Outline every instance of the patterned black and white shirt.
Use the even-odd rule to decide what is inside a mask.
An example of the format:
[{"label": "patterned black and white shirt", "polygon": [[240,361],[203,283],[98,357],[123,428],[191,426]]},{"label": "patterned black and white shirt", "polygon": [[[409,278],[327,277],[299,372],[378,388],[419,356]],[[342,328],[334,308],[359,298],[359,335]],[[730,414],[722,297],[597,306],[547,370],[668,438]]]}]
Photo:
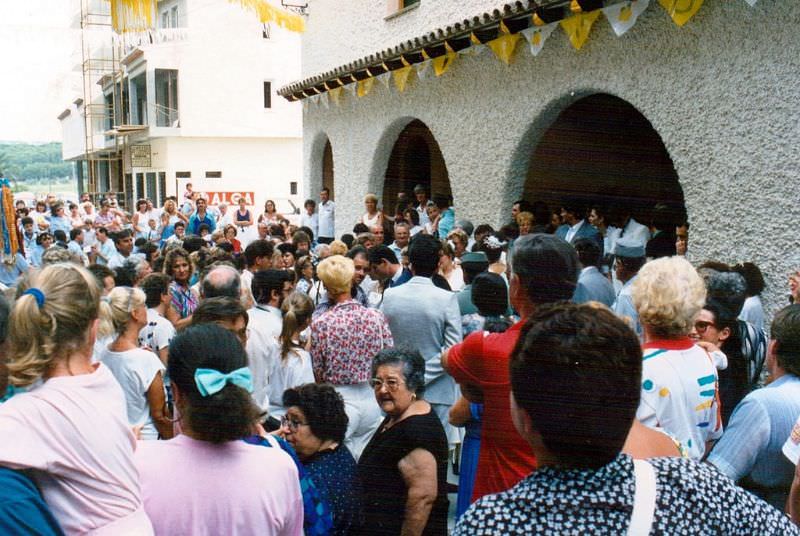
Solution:
[{"label": "patterned black and white shirt", "polygon": [[[627,533],[632,512],[635,482],[632,458],[621,454],[612,462],[598,470],[561,470],[547,467],[534,472],[508,491],[481,498],[461,517],[453,535],[488,535],[533,534],[558,536],[596,534],[623,535]],[[753,535],[800,535],[800,530],[781,512],[737,486],[711,466],[679,458],[656,458],[649,460],[657,474],[657,501],[651,535],[696,535],[700,534]]]}]

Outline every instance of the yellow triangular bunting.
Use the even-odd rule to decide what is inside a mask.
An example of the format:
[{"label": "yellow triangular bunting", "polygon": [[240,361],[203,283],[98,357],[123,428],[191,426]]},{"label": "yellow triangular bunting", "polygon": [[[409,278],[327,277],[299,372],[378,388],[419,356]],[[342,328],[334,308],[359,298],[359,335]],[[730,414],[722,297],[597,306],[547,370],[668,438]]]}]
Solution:
[{"label": "yellow triangular bunting", "polygon": [[395,85],[399,93],[403,93],[404,92],[411,73],[414,68],[410,65],[406,66],[391,72],[394,79]]},{"label": "yellow triangular bunting", "polygon": [[487,43],[487,45],[494,53],[499,60],[503,61],[507,65],[511,64],[517,44],[521,38],[521,34],[517,33],[515,34],[511,34],[503,35]]},{"label": "yellow triangular bunting", "polygon": [[341,85],[338,87],[334,88],[329,91],[331,101],[338,105],[343,89]]},{"label": "yellow triangular bunting", "polygon": [[369,94],[372,89],[374,85],[375,80],[374,76],[366,79],[357,82],[357,97],[363,97]]},{"label": "yellow triangular bunting", "polygon": [[432,62],[435,75],[438,77],[445,73],[450,67],[457,57],[457,54],[454,52],[450,52],[441,56],[434,58]]},{"label": "yellow triangular bunting", "polygon": [[658,0],[661,5],[669,14],[676,25],[682,26],[693,17],[703,4],[703,0]]},{"label": "yellow triangular bunting", "polygon": [[580,50],[587,40],[589,36],[592,27],[594,23],[601,14],[601,10],[597,10],[587,13],[580,13],[561,21],[560,24],[564,30],[573,46],[576,50]]}]

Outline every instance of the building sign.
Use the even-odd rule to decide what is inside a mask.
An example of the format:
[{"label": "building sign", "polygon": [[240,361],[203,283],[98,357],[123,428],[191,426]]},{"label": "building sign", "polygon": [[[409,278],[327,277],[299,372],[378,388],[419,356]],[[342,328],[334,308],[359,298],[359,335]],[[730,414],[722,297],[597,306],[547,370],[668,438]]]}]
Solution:
[{"label": "building sign", "polygon": [[151,145],[130,145],[131,167],[136,168],[151,168]]},{"label": "building sign", "polygon": [[237,205],[240,198],[244,198],[247,206],[253,206],[255,193],[253,192],[244,192],[240,191],[230,192],[221,192],[210,191],[200,193],[207,201],[209,205],[218,205],[223,202],[229,205]]}]

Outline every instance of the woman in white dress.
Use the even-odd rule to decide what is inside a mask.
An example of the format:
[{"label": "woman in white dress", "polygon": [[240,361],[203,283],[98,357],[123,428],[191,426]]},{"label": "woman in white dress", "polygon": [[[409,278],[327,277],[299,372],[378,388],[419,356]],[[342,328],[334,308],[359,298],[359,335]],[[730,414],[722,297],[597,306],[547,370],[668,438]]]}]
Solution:
[{"label": "woman in white dress", "polygon": [[378,210],[378,197],[374,194],[370,193],[365,196],[364,201],[366,211],[364,215],[361,217],[360,222],[367,226],[370,229],[375,226],[383,226],[383,217],[382,212]]},{"label": "woman in white dress", "polygon": [[267,200],[265,203],[265,207],[264,212],[260,215],[258,219],[258,223],[265,222],[267,225],[278,224],[285,218],[277,212],[275,204],[273,200]]}]

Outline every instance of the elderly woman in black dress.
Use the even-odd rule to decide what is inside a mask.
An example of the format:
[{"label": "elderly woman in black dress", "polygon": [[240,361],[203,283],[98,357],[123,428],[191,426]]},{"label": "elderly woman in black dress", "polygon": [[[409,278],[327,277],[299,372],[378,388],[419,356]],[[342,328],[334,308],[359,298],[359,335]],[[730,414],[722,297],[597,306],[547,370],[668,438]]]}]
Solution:
[{"label": "elderly woman in black dress", "polygon": [[419,352],[390,348],[379,351],[372,363],[372,383],[376,399],[386,417],[364,450],[358,462],[358,474],[362,484],[362,498],[365,532],[376,535],[446,535],[448,503],[446,492],[446,475],[448,448],[446,436],[440,421],[428,402],[421,398],[424,384],[425,363]]}]

